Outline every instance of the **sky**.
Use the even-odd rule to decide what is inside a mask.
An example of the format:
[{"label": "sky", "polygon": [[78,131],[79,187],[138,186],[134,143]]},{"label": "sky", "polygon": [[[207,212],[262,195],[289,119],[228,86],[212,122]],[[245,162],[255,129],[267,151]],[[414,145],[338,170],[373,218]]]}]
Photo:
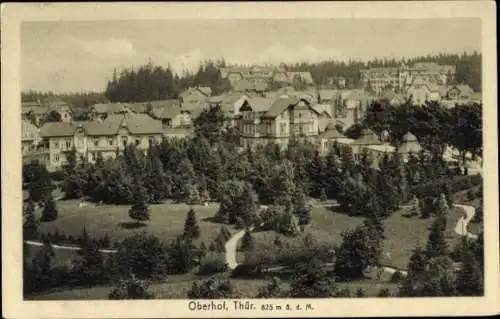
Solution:
[{"label": "sky", "polygon": [[58,93],[69,92],[103,91],[115,68],[119,69],[143,65],[151,59],[154,65],[170,66],[179,73],[185,70],[196,70],[202,60],[224,57],[228,63],[249,64],[274,64],[305,61],[314,62],[333,59],[338,60],[358,59],[365,60],[377,57],[410,57],[442,52],[455,53],[481,51],[481,27],[479,19],[449,18],[427,20],[405,19],[394,19],[274,20],[244,19],[224,20],[153,20],[24,22],[21,26],[21,86],[23,90],[53,91]]}]

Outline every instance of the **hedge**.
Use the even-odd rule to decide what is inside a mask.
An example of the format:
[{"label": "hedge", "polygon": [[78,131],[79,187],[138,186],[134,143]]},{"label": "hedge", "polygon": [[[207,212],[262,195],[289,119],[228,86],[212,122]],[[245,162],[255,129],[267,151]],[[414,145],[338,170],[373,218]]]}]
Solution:
[{"label": "hedge", "polygon": [[451,193],[456,193],[473,187],[482,184],[483,180],[481,175],[475,175],[471,176],[461,176],[445,177],[418,185],[411,187],[411,193],[415,195],[419,198],[432,197],[438,197],[448,187]]}]

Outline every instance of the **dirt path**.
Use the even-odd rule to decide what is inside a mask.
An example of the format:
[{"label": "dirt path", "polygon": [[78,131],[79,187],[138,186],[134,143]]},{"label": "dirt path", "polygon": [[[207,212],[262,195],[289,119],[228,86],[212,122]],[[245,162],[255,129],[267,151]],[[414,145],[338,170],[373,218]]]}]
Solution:
[{"label": "dirt path", "polygon": [[[228,266],[231,270],[237,267],[239,265],[236,261],[237,246],[239,241],[244,235],[246,231],[247,230],[243,230],[235,234],[227,241],[225,245],[226,257],[226,262]],[[248,230],[252,231],[254,228],[253,226]]]},{"label": "dirt path", "polygon": [[461,208],[465,211],[465,216],[462,216],[458,221],[455,228],[455,231],[458,235],[463,236],[467,236],[467,238],[473,239],[477,239],[477,234],[473,234],[467,231],[467,227],[469,223],[473,218],[475,214],[475,208],[471,206],[465,205],[456,204],[453,206]]}]

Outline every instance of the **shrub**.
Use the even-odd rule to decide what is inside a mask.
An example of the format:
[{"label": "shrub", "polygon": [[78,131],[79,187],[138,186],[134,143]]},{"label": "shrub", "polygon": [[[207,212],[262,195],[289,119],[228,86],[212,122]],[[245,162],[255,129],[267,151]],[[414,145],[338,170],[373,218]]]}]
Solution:
[{"label": "shrub", "polygon": [[47,222],[56,220],[58,216],[58,212],[55,201],[53,200],[52,196],[50,196],[45,203],[42,213],[41,221]]},{"label": "shrub", "polygon": [[401,273],[403,272],[397,271],[391,276],[391,282],[395,283],[399,283],[400,282],[405,278],[403,274]]},{"label": "shrub", "polygon": [[209,275],[211,274],[225,272],[228,267],[223,254],[209,253],[201,259],[199,270],[198,274],[203,275]]},{"label": "shrub", "polygon": [[231,273],[231,277],[238,278],[256,278],[261,276],[262,274],[262,270],[260,266],[259,265],[251,264],[241,264],[237,266],[237,267],[233,269]]},{"label": "shrub", "polygon": [[383,288],[379,291],[378,296],[379,297],[392,297],[392,295],[389,289],[387,288]]},{"label": "shrub", "polygon": [[136,279],[133,277],[124,280],[120,280],[116,287],[108,294],[108,299],[112,300],[135,299],[153,299],[155,295],[147,291],[149,284],[145,281]]}]

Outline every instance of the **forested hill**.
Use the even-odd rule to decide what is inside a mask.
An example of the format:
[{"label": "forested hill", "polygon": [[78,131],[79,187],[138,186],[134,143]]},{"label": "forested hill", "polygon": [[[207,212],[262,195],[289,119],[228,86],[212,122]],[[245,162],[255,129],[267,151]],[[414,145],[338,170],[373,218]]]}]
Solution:
[{"label": "forested hill", "polygon": [[[55,95],[49,93],[31,92],[23,93],[23,101],[34,101],[38,99],[59,98],[77,107],[83,107],[108,100],[114,102],[140,102],[152,100],[159,100],[177,98],[182,91],[191,86],[206,86],[212,88],[212,94],[216,95],[229,90],[230,86],[227,80],[222,78],[219,72],[219,68],[230,66],[223,59],[215,61],[205,61],[196,72],[185,72],[177,75],[170,67],[157,66],[149,63],[136,69],[125,69],[118,73],[114,72],[112,80],[108,81],[104,93],[70,94]],[[367,62],[352,61],[348,62],[328,61],[313,63],[299,63],[291,65],[281,64],[290,71],[298,70],[311,72],[313,79],[317,85],[326,84],[329,77],[344,76],[349,88],[360,87],[360,69],[372,67],[395,67],[404,61],[392,59],[375,59]],[[434,62],[440,64],[455,65],[457,70],[456,79],[458,83],[468,84],[476,91],[481,91],[481,61],[482,54],[475,52],[471,54],[442,54],[425,56],[407,59],[403,62],[410,66],[417,62]]]},{"label": "forested hill", "polygon": [[290,70],[310,71],[315,83],[319,85],[326,84],[329,77],[334,77],[341,76],[346,78],[349,87],[359,87],[361,78],[360,71],[362,69],[376,67],[396,67],[403,62],[410,66],[418,62],[432,62],[443,65],[456,65],[456,82],[467,84],[480,93],[482,88],[481,82],[482,66],[481,62],[482,54],[477,52],[470,54],[465,53],[461,54],[442,54],[422,56],[403,60],[389,59],[375,59],[367,62],[351,61],[347,62],[331,61],[325,61],[317,63],[300,63],[284,66]]}]

